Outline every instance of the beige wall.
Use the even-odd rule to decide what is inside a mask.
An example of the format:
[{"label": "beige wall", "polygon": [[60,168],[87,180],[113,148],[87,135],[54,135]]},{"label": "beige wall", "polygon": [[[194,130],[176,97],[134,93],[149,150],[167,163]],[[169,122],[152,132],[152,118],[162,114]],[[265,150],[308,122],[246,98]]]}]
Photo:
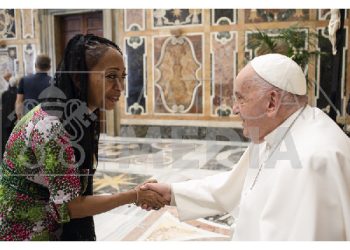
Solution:
[{"label": "beige wall", "polygon": [[[0,75],[7,69],[11,71],[15,74],[19,74],[20,75],[32,73],[34,68],[36,54],[40,53],[41,49],[40,44],[40,38],[38,12],[37,10],[27,9],[16,9],[14,10],[0,9],[0,13],[2,22],[0,33],[0,39],[1,43],[0,52]],[[13,14],[8,12],[14,12],[14,16]]]},{"label": "beige wall", "polygon": [[[218,108],[225,113],[232,104],[233,79],[251,56],[253,52],[247,47],[247,40],[250,32],[257,29],[271,31],[286,28],[296,24],[310,32],[327,27],[329,20],[329,10],[270,10],[232,10],[232,19],[220,18],[228,23],[222,25],[214,20],[217,13],[210,9],[188,10],[155,11],[149,9],[145,10],[103,10],[104,35],[119,44],[126,53],[126,44],[137,47],[133,39],[138,37],[144,39],[144,78],[146,94],[145,112],[138,115],[128,112],[128,106],[124,98],[116,105],[115,109],[107,113],[107,132],[111,135],[117,135],[121,124],[158,125],[212,126],[217,127],[240,127],[239,118],[233,115],[221,116],[217,114]],[[13,65],[13,69],[19,74],[30,73],[33,67],[35,56],[39,51],[47,53],[53,58],[53,69],[56,65],[55,54],[55,18],[59,15],[87,12],[92,10],[32,10],[16,9],[14,17],[7,16],[7,22],[12,22],[15,26],[15,37],[6,37],[4,32],[0,31],[0,40],[4,45],[0,50],[0,57],[3,68]],[[343,98],[343,107],[347,103],[347,99],[350,94],[350,65],[350,54],[345,47],[344,52],[346,57],[344,61]],[[186,59],[178,61],[176,65],[182,67],[182,74],[188,78],[181,81],[174,69],[174,61],[181,57]],[[312,61],[309,65],[309,77],[318,81],[315,67],[318,61]],[[175,48],[170,46],[171,41],[179,43],[181,36],[185,38],[185,46]],[[315,92],[312,87],[309,92],[311,105],[316,103]],[[157,81],[159,75],[167,77],[172,83],[168,85],[161,81]],[[189,87],[187,91],[180,91],[184,87],[174,90],[178,84]],[[350,23],[348,12],[345,24],[347,32]],[[187,23],[180,20],[181,15],[186,18],[186,14],[190,16]],[[179,48],[183,51],[184,55],[176,55]],[[5,16],[7,10],[0,10]],[[349,43],[349,35],[347,35],[347,46]],[[7,52],[13,55],[6,57]],[[198,92],[193,94],[196,87]],[[129,55],[125,53],[126,60]],[[132,27],[138,27],[135,31]],[[167,64],[170,71],[166,69]],[[7,65],[6,60],[10,61]]]},{"label": "beige wall", "polygon": [[[168,10],[158,11],[149,10],[125,10],[118,14],[119,25],[117,29],[120,35],[117,41],[126,50],[126,46],[130,46],[131,41],[135,41],[135,37],[145,39],[146,86],[147,94],[145,112],[140,115],[132,114],[127,110],[129,106],[125,100],[121,100],[121,124],[148,125],[165,125],[170,126],[177,125],[191,126],[240,127],[239,119],[236,115],[220,116],[215,112],[222,106],[223,111],[228,110],[232,104],[231,98],[233,85],[233,79],[249,59],[255,54],[248,46],[249,34],[259,29],[273,34],[279,29],[285,29],[295,25],[308,34],[327,27],[330,16],[329,10],[310,9],[306,10],[247,10],[243,9],[233,10],[234,14],[232,20],[226,20],[226,25],[221,25],[215,22],[215,10],[203,9],[196,10],[196,13],[201,13],[201,22],[193,22],[193,10]],[[188,39],[192,47],[192,57],[200,58],[201,73],[198,78],[202,84],[200,108],[196,107],[196,112],[179,112],[177,107],[171,111],[171,106],[175,103],[182,103],[186,110],[186,101],[193,92],[186,92],[185,87],[177,89],[172,85],[171,81],[181,83],[181,81],[175,81],[182,76],[176,76],[175,70],[169,73],[168,67],[174,69],[174,61],[179,57],[185,58],[180,51],[186,49],[178,47],[178,52],[172,53],[173,49],[169,46],[168,39],[178,41],[175,36],[179,35]],[[309,79],[317,84],[319,80],[315,69],[318,65],[318,61],[314,59],[309,61],[308,70]],[[342,101],[344,107],[347,101],[349,94],[350,78],[345,74],[342,91],[345,95]],[[188,58],[181,68],[194,68],[191,76],[196,77],[195,67],[191,63],[191,56],[185,53]],[[311,85],[309,89],[310,105],[316,105],[315,87]],[[342,66],[349,73],[349,54],[346,47],[344,47],[345,59]],[[181,11],[189,16],[189,24],[181,18]],[[200,36],[202,46],[199,48],[194,36]],[[305,47],[311,51],[317,49],[306,42]],[[163,92],[165,101],[159,101],[159,92]],[[231,34],[230,42],[225,40],[225,34]],[[344,24],[347,31],[349,26],[348,16]],[[168,79],[162,83],[158,75]],[[159,108],[159,106],[166,106],[167,102],[169,107]],[[222,37],[214,40],[213,36]],[[220,103],[214,101],[222,98]],[[224,52],[230,50],[231,55]],[[178,97],[176,102],[172,96]],[[171,56],[174,60],[166,59]],[[177,18],[178,22],[172,22]],[[169,89],[173,91],[169,95]]]}]

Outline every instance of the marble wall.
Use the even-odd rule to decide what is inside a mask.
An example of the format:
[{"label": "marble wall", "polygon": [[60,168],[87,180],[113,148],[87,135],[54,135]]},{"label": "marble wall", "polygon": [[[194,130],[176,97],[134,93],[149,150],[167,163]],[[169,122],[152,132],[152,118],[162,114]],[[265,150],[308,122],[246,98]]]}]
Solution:
[{"label": "marble wall", "polygon": [[155,58],[154,65],[155,89],[155,113],[202,113],[202,77],[203,72],[202,61],[202,35],[189,35],[185,37],[172,37],[162,38],[154,37],[154,42],[155,46],[154,50]]},{"label": "marble wall", "polygon": [[304,9],[249,9],[245,10],[245,23],[251,23],[274,22],[285,22],[296,21],[300,22],[301,21],[305,21],[309,20],[309,16],[310,10]]},{"label": "marble wall", "polygon": [[126,103],[127,101],[126,111],[132,114],[140,114],[146,112],[145,101],[146,97],[145,88],[145,57],[145,47],[146,39],[143,37],[128,37],[125,41],[126,59],[127,57],[126,64],[129,72],[133,72],[127,76],[126,95]]},{"label": "marble wall", "polygon": [[3,74],[8,71],[15,75],[20,75],[20,76],[34,73],[35,63],[35,58],[37,53],[37,49],[41,47],[39,41],[40,35],[37,30],[38,26],[38,21],[37,10],[29,9],[0,9],[0,74]]},{"label": "marble wall", "polygon": [[228,116],[232,115],[232,109],[233,103],[232,99],[233,93],[233,81],[236,74],[236,67],[237,45],[237,32],[233,31],[227,31],[221,32],[213,33],[211,39],[211,44],[212,66],[211,64],[212,72],[212,102],[212,114],[220,116]]},{"label": "marble wall", "polygon": [[[255,49],[250,46],[250,42],[254,37],[258,29],[266,32],[271,36],[277,35],[283,30],[296,25],[306,39],[303,46],[306,50],[313,49],[328,53],[330,49],[327,28],[331,11],[327,9],[173,9],[126,9],[124,10],[103,10],[104,34],[123,48],[128,73],[125,94],[119,104],[120,124],[124,126],[162,126],[241,127],[240,118],[232,113],[232,98],[235,78],[240,69],[252,58],[256,55]],[[39,30],[46,25],[54,26],[53,19],[46,24],[45,14],[39,18],[40,11],[28,9],[0,9],[0,75],[9,70],[15,74],[30,74],[34,72],[34,61],[41,48],[48,50],[54,43],[54,29],[40,36]],[[331,63],[327,55],[311,61],[305,68],[305,72],[313,83],[309,89],[310,103],[327,110],[332,90],[336,98],[341,97],[335,108],[343,116],[350,93],[349,63],[350,57],[348,51],[349,37],[348,33],[349,19],[349,11],[345,10],[345,29],[343,36],[345,42],[340,51],[342,58],[337,64]],[[329,73],[335,65],[342,73],[340,86],[331,86]],[[309,39],[314,32],[320,35],[322,43],[311,44]]]},{"label": "marble wall", "polygon": [[155,9],[152,11],[153,21],[153,28],[161,28],[179,26],[197,26],[202,24],[202,10],[198,9]]},{"label": "marble wall", "polygon": [[[126,95],[126,99],[121,104],[125,111],[121,116],[121,125],[159,125],[163,120],[165,125],[177,125],[182,126],[198,124],[203,120],[203,126],[219,127],[232,126],[230,122],[234,121],[236,126],[240,127],[239,118],[232,113],[234,80],[240,69],[257,54],[256,49],[251,46],[251,42],[257,34],[258,30],[267,32],[269,36],[277,36],[284,30],[293,26],[297,28],[304,40],[302,46],[306,50],[315,50],[328,53],[330,44],[328,37],[327,28],[330,16],[330,10],[324,9],[174,9],[154,9],[142,10],[124,10],[119,20],[123,23],[123,30],[119,34],[124,41],[142,41],[142,50],[130,49],[130,45],[124,42],[125,46],[124,50],[128,59],[128,69],[138,76],[128,77],[128,86],[138,86],[137,98],[131,102],[130,92]],[[325,108],[327,97],[319,97],[328,93],[332,88],[326,80],[329,75],[329,66],[321,65],[327,63],[327,56],[320,59],[311,59],[304,69],[311,83],[309,87],[310,104]],[[339,67],[344,74],[338,94],[342,95],[341,103],[336,108],[342,113],[350,92],[350,79],[345,72],[349,70],[346,61],[350,59],[347,49],[347,41],[342,48],[343,59]],[[311,42],[313,34],[318,32],[324,38],[323,45]],[[349,19],[346,11],[344,40],[349,41],[348,31]],[[317,71],[318,66],[324,69],[328,67],[328,71]],[[321,87],[325,90],[323,94]]]},{"label": "marble wall", "polygon": [[145,28],[145,11],[142,9],[128,9],[130,10],[125,10],[124,21],[124,30],[127,31],[131,31],[144,30]]}]

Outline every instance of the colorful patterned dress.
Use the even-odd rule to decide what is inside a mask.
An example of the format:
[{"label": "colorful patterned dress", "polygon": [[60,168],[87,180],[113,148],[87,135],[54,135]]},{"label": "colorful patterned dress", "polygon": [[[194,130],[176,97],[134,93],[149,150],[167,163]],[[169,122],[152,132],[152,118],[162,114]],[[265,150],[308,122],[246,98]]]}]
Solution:
[{"label": "colorful patterned dress", "polygon": [[62,224],[70,220],[67,203],[82,193],[78,167],[75,164],[74,151],[61,122],[55,116],[51,116],[41,109],[40,104],[20,120],[14,129],[7,143],[2,163],[0,167],[0,240],[55,240],[59,239]]}]

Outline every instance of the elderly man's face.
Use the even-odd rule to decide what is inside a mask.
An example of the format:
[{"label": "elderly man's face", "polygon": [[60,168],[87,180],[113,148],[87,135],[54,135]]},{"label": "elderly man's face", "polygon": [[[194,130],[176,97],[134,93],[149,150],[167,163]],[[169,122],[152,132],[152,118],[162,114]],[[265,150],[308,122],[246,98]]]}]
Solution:
[{"label": "elderly man's face", "polygon": [[235,99],[236,99],[234,106],[234,111],[239,114],[243,122],[243,134],[254,142],[258,144],[265,135],[266,135],[266,131],[269,125],[269,118],[267,115],[267,109],[269,104],[268,97],[263,95],[259,89],[258,84],[254,84],[256,80],[256,73],[250,65],[247,65],[238,75],[235,81],[234,90]]}]

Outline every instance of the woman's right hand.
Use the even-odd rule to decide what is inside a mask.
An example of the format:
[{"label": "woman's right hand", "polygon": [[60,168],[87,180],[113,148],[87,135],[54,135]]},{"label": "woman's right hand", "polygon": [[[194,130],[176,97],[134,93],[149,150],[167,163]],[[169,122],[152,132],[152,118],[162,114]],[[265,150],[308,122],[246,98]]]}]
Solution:
[{"label": "woman's right hand", "polygon": [[168,202],[159,194],[158,193],[151,190],[142,190],[138,187],[136,187],[135,190],[137,193],[137,200],[136,205],[141,206],[145,204],[147,204],[147,206],[153,209],[157,210],[165,206]]}]

